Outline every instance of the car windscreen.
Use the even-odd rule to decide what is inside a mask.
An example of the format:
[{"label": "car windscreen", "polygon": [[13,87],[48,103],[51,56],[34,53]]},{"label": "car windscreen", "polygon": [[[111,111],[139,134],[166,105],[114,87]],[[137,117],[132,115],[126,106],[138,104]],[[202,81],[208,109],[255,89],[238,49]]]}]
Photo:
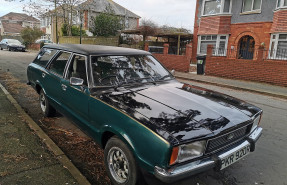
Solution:
[{"label": "car windscreen", "polygon": [[7,40],[9,44],[13,44],[22,45],[20,44],[22,43],[17,40]]},{"label": "car windscreen", "polygon": [[137,55],[133,56],[91,56],[92,71],[94,80],[94,86],[112,86],[120,84],[144,83],[172,79],[173,77],[155,58],[149,55]]}]

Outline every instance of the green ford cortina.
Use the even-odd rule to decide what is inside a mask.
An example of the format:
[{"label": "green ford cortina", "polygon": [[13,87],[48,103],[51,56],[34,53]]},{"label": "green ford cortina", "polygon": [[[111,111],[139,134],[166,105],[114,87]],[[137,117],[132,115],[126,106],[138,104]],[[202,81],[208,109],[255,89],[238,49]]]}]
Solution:
[{"label": "green ford cortina", "polygon": [[261,109],[238,99],[206,89],[191,85],[179,83],[149,52],[131,49],[105,46],[79,45],[46,45],[28,67],[27,73],[28,77],[28,83],[40,94],[40,106],[45,116],[51,116],[57,111],[69,118],[79,127],[101,145],[104,150],[106,169],[113,184],[122,184],[133,185],[140,181],[143,171],[152,174],[163,182],[173,182],[210,169],[221,170],[236,162],[255,150],[255,144],[263,131],[259,125],[262,114]]}]

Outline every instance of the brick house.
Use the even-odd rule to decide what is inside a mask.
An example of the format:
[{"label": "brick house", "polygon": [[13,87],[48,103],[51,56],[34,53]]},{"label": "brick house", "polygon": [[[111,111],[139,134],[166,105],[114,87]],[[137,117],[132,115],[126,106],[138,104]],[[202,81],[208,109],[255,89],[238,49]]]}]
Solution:
[{"label": "brick house", "polygon": [[[287,60],[287,0],[197,0],[194,29],[193,52],[192,60],[196,62],[196,56],[202,55],[206,55],[207,51],[207,45],[213,45],[213,55],[227,56],[227,57],[239,59],[256,60],[258,55],[256,51],[261,47],[264,47],[267,52],[266,57],[269,59],[274,59]],[[229,54],[233,51],[233,54]]]},{"label": "brick house", "polygon": [[19,36],[21,32],[25,27],[29,27],[33,28],[35,27],[40,28],[40,21],[37,19],[33,17],[23,13],[17,13],[11,12],[1,17],[0,18],[0,35],[4,36]]},{"label": "brick house", "polygon": [[131,30],[135,29],[139,27],[139,20],[141,17],[113,1],[111,0],[87,0],[87,1],[83,3],[78,7],[83,11],[84,11],[83,23],[83,27],[88,31],[93,22],[91,17],[95,17],[101,13],[108,11],[112,11],[115,15],[119,17],[123,26],[125,30]]},{"label": "brick house", "polygon": [[[116,16],[120,17],[124,28],[128,30],[129,29],[134,29],[139,26],[139,22],[140,16],[139,16],[111,0],[87,0],[73,9],[73,24],[79,26],[80,14],[82,14],[83,29],[86,30],[88,36],[92,36],[92,33],[88,32],[93,23],[92,18],[102,13],[107,11],[107,9],[111,10]],[[53,15],[53,11],[50,11],[41,16],[41,27],[42,31],[46,34],[45,37],[46,39],[50,39],[55,43],[56,41],[55,17]],[[63,21],[64,23],[63,17],[70,17],[70,12],[68,11],[66,12],[59,8],[58,13],[58,32],[60,36],[62,31],[60,31]]]}]

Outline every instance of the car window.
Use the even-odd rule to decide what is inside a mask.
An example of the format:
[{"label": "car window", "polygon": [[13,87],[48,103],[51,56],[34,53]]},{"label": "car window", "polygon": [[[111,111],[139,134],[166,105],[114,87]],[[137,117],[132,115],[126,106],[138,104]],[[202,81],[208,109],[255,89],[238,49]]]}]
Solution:
[{"label": "car window", "polygon": [[74,55],[72,59],[69,67],[67,73],[67,79],[70,79],[72,77],[80,78],[84,80],[84,85],[87,85],[87,81],[86,64],[86,57],[78,55]]},{"label": "car window", "polygon": [[45,48],[41,50],[37,57],[34,61],[33,63],[37,64],[43,67],[45,67],[50,59],[54,56],[57,51],[58,50],[49,49]]},{"label": "car window", "polygon": [[48,69],[52,72],[61,76],[63,76],[64,70],[67,63],[71,54],[66,52],[61,52],[51,63]]},{"label": "car window", "polygon": [[110,86],[116,83],[124,83],[126,84],[135,82],[142,83],[155,81],[160,80],[165,80],[173,78],[163,67],[156,59],[151,56],[134,55],[136,56],[92,56],[92,69],[94,81],[94,86]]}]

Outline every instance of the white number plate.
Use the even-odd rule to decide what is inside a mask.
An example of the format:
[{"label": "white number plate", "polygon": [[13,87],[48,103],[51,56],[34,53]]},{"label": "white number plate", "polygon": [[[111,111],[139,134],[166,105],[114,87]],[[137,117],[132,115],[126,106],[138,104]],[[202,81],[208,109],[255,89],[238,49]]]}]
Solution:
[{"label": "white number plate", "polygon": [[250,145],[249,145],[247,146],[246,146],[234,152],[226,157],[222,158],[221,161],[221,167],[220,171],[221,170],[227,167],[241,159],[250,153]]}]

